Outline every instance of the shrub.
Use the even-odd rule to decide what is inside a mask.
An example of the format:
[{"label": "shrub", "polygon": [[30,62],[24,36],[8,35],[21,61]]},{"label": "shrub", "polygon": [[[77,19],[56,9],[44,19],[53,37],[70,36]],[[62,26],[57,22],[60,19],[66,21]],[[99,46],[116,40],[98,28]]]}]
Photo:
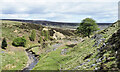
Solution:
[{"label": "shrub", "polygon": [[42,31],[41,34],[44,38],[45,41],[49,40],[50,36],[49,31]]},{"label": "shrub", "polygon": [[49,31],[46,31],[45,34],[45,39],[46,41],[49,40]]},{"label": "shrub", "polygon": [[4,47],[7,47],[6,37],[5,39],[4,37],[2,43],[1,48],[4,49],[6,48]]},{"label": "shrub", "polygon": [[38,42],[42,44],[43,43],[43,39],[41,35],[40,38]]},{"label": "shrub", "polygon": [[31,35],[29,38],[31,41],[34,41],[36,36],[36,34],[35,30],[32,30]]},{"label": "shrub", "polygon": [[26,39],[23,37],[18,37],[14,39],[12,45],[18,47],[18,46],[22,46],[25,47],[26,43]]},{"label": "shrub", "polygon": [[41,36],[45,36],[45,33],[44,35],[45,31],[42,31],[41,34]]}]

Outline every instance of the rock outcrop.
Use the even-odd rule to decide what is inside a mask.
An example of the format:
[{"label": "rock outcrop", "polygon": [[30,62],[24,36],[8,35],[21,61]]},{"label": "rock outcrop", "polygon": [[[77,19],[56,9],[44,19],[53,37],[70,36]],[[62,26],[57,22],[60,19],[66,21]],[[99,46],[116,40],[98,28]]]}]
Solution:
[{"label": "rock outcrop", "polygon": [[62,33],[58,32],[57,33],[54,29],[53,31],[56,33],[53,34],[53,38],[56,39],[56,40],[65,38],[65,37]]}]

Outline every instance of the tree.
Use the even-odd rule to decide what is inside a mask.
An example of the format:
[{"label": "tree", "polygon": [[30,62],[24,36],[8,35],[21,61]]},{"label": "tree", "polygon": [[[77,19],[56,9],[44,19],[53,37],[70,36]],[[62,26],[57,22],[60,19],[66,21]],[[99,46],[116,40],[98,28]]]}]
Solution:
[{"label": "tree", "polygon": [[96,25],[96,21],[90,18],[85,18],[85,20],[84,18],[77,29],[77,33],[79,33],[83,35],[85,38],[86,36],[90,37],[90,36],[93,32],[98,30],[99,29],[97,23]]},{"label": "tree", "polygon": [[6,48],[4,47],[8,47],[7,46],[6,38],[3,38],[2,44],[1,48],[4,49]]},{"label": "tree", "polygon": [[22,46],[25,47],[26,43],[26,39],[23,37],[18,37],[14,39],[12,45],[18,47],[18,46]]},{"label": "tree", "polygon": [[36,33],[35,30],[32,30],[31,34],[29,38],[31,41],[34,41],[36,37]]}]

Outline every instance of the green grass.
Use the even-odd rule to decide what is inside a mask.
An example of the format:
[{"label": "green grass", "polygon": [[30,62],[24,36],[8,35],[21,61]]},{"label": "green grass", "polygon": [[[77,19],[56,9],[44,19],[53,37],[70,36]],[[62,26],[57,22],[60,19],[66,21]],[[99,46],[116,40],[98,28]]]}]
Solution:
[{"label": "green grass", "polygon": [[7,28],[2,28],[2,37],[4,37],[10,40],[12,40],[17,37],[17,34],[13,32],[14,30],[15,29]]},{"label": "green grass", "polygon": [[[84,42],[78,44],[78,46],[73,48],[70,52],[70,56],[72,56],[72,60],[67,62],[68,63],[66,63],[64,68],[67,69],[72,69],[85,61],[83,60],[84,58],[85,57],[89,54],[93,52],[95,49],[96,48],[92,47],[94,43],[93,41],[95,40],[86,39]],[[69,67],[68,68],[68,66],[69,66]]]},{"label": "green grass", "polygon": [[[5,52],[6,53],[1,53],[1,59],[0,60],[3,60],[1,61],[2,63],[1,67],[2,65],[2,70],[20,70],[24,68],[25,67],[28,60],[27,55],[26,55],[24,50],[21,48],[23,50],[17,51],[13,51],[15,50],[11,51],[11,47],[8,46],[12,46],[12,42],[14,38],[16,38],[20,29],[19,28],[14,26],[15,25],[19,25],[23,22],[8,21],[2,21],[2,37],[5,37],[7,40],[8,45],[7,49],[9,50],[1,50]],[[18,32],[13,32],[16,30],[18,30]]]},{"label": "green grass", "polygon": [[18,51],[14,52],[16,51],[11,51],[7,52],[8,51],[2,50],[6,52],[5,53],[2,53],[2,70],[20,70],[24,68],[26,66],[28,59],[24,51]]},{"label": "green grass", "polygon": [[[83,41],[85,42],[80,43],[76,46],[73,48],[69,48],[67,46],[61,47],[59,48],[55,51],[49,52],[48,54],[44,55],[41,56],[39,61],[37,65],[32,69],[35,70],[54,70],[63,69],[68,70],[66,69],[71,69],[79,64],[83,62],[83,58],[90,53],[93,52],[94,48],[92,48],[93,42],[95,40],[86,39],[88,40]],[[67,51],[68,51],[66,55],[61,55],[61,50],[65,48],[68,48]],[[86,45],[87,42],[88,45]]]},{"label": "green grass", "polygon": [[57,49],[56,51],[53,51],[47,54],[48,55],[43,55],[42,57],[42,54],[39,62],[34,69],[35,70],[56,70],[60,68],[60,67],[59,63],[60,65],[59,60],[60,62],[63,57],[64,59],[64,56],[61,56],[60,53],[61,49]]},{"label": "green grass", "polygon": [[[22,47],[20,50],[21,51],[14,51],[18,49],[16,48],[18,47],[14,47],[13,49],[15,48],[17,49],[13,50],[12,49],[13,46],[12,45],[13,40],[19,36],[21,36],[21,35],[25,37],[27,41],[26,46],[23,48],[25,49],[35,45],[38,45],[39,44],[36,39],[36,41],[31,41],[29,40],[30,32],[23,31],[28,29],[22,29],[18,27],[22,24],[22,22],[10,21],[2,21],[2,37],[5,37],[7,40],[8,45],[7,50],[2,50],[6,52],[1,54],[0,55],[3,57],[0,57],[2,61],[0,61],[1,62],[3,63],[0,65],[1,67],[2,65],[2,69],[5,70],[21,70],[25,67],[27,62],[28,62],[28,58],[24,50],[23,49]],[[13,32],[16,30],[17,30],[17,32]],[[37,31],[38,33],[41,31]]]}]

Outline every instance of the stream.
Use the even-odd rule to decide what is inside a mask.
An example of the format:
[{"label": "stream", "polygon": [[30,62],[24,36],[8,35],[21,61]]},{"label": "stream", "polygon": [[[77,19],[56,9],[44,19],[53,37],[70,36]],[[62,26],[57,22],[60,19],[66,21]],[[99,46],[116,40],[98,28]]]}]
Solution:
[{"label": "stream", "polygon": [[39,61],[39,57],[38,56],[40,55],[36,55],[33,51],[30,51],[26,49],[27,56],[29,57],[28,63],[26,67],[21,71],[24,72],[30,72],[30,70],[32,70],[38,62]]}]

